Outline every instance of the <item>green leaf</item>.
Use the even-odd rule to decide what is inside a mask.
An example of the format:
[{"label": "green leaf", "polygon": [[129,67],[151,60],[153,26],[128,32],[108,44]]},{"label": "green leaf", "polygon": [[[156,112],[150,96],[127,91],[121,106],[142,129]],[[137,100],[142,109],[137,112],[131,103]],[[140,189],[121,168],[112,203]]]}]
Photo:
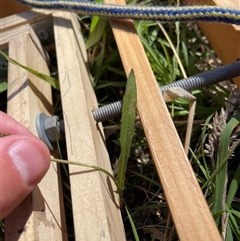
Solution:
[{"label": "green leaf", "polygon": [[59,83],[56,79],[52,77],[39,72],[28,67],[19,63],[16,61],[8,57],[4,52],[0,51],[0,55],[1,53],[10,63],[22,68],[26,70],[36,76],[47,82],[52,85],[52,87],[58,90],[60,89]]},{"label": "green leaf", "polygon": [[0,82],[0,93],[1,93],[7,90],[7,85],[8,87],[7,82],[3,81],[5,82]]},{"label": "green leaf", "polygon": [[129,220],[131,225],[135,240],[135,241],[139,241],[140,240],[136,229],[135,225],[131,216],[127,208],[128,207],[125,207]]},{"label": "green leaf", "polygon": [[229,218],[229,223],[231,227],[231,231],[236,235],[238,241],[239,239],[240,241],[240,230],[237,222],[236,217],[235,218],[232,211],[228,209],[228,205],[227,207]]},{"label": "green leaf", "polygon": [[136,112],[137,94],[136,90],[136,86],[134,73],[132,70],[129,75],[126,87],[126,92],[124,96],[123,103],[122,113],[121,124],[120,138],[121,150],[119,161],[118,174],[118,183],[120,190],[120,194],[122,194],[124,187],[125,181],[125,177],[127,166],[128,158],[129,158],[132,140],[135,133],[134,124],[135,124]]},{"label": "green leaf", "polygon": [[93,46],[100,41],[100,40],[105,32],[105,29],[107,21],[106,19],[100,18],[98,16],[94,16],[93,19],[93,21],[91,23],[91,28],[90,26],[91,31],[89,36],[85,44],[86,45],[86,49],[88,49]]},{"label": "green leaf", "polygon": [[240,184],[240,164],[239,164],[237,169],[231,182],[228,193],[227,200],[226,202],[229,207],[230,207],[234,197],[235,197],[237,191]]},{"label": "green leaf", "polygon": [[162,188],[161,184],[157,181],[153,180],[153,179],[139,173],[133,171],[129,171],[134,174],[135,174],[135,175],[140,177],[146,180],[151,183],[151,184],[156,186],[160,188],[161,190]]},{"label": "green leaf", "polygon": [[227,227],[227,229],[225,241],[233,241],[233,237],[231,228],[228,222]]},{"label": "green leaf", "polygon": [[[213,213],[215,213],[223,209],[223,199],[225,196],[226,188],[227,168],[227,162],[226,157],[229,157],[230,152],[229,151],[230,138],[233,130],[239,123],[239,119],[236,117],[234,117],[230,119],[230,120],[226,125],[223,130],[220,138],[218,155],[217,158],[217,169],[221,166],[221,170],[217,173],[215,183],[214,201],[213,204]],[[216,222],[218,226],[220,222],[220,218],[217,218]]]},{"label": "green leaf", "polygon": [[87,167],[91,168],[97,171],[99,171],[106,174],[106,175],[112,179],[115,184],[117,188],[116,193],[119,193],[119,188],[118,184],[116,180],[112,174],[106,170],[98,166],[92,165],[91,165],[84,163],[72,161],[58,159],[52,158],[51,161],[52,161],[63,164],[72,165],[76,165],[80,166]]},{"label": "green leaf", "polygon": [[89,31],[90,33],[90,34],[97,28],[97,24],[98,24],[100,18],[98,17],[100,16],[93,16],[92,19]]}]

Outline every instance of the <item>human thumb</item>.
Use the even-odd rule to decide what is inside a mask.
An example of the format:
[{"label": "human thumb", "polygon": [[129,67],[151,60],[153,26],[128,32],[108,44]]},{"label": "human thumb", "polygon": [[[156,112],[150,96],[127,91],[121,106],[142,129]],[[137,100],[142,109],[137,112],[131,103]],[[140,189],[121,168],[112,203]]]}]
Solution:
[{"label": "human thumb", "polygon": [[47,148],[44,143],[37,138],[32,135],[27,136],[19,134],[14,134],[16,135],[11,135],[0,138],[0,220],[12,211],[17,205],[21,203],[24,198],[29,194],[40,181],[48,170],[50,163],[50,154]]}]

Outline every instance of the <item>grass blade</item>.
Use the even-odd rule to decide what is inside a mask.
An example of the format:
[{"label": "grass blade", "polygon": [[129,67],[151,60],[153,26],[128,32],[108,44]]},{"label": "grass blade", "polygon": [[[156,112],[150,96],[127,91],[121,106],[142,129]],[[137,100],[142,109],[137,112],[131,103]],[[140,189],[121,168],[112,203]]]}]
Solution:
[{"label": "grass blade", "polygon": [[119,193],[119,187],[117,182],[116,181],[116,180],[112,174],[106,170],[98,166],[93,165],[89,165],[85,163],[78,162],[72,161],[64,160],[53,158],[50,160],[52,161],[63,164],[72,165],[77,165],[79,166],[88,167],[100,172],[104,173],[112,179],[115,184],[117,188],[116,193]]},{"label": "grass blade", "polygon": [[107,20],[105,19],[99,18],[98,16],[94,16],[93,19],[93,21],[91,23],[91,31],[89,36],[85,44],[86,45],[86,49],[88,49],[95,45],[95,44],[99,42],[102,37],[104,33],[104,30],[106,26]]},{"label": "grass blade", "polygon": [[235,234],[237,238],[237,240],[240,240],[240,232],[239,225],[238,225],[236,217],[234,216],[231,210],[228,210],[229,220],[229,224],[231,227],[231,232]]},{"label": "grass blade", "polygon": [[60,89],[59,83],[56,79],[52,77],[39,72],[28,67],[19,63],[16,61],[8,57],[4,52],[0,51],[0,55],[1,53],[10,63],[22,68],[26,70],[36,76],[49,83],[54,88],[58,90]]},{"label": "grass blade", "polygon": [[129,75],[126,87],[126,92],[124,96],[122,113],[121,124],[120,139],[121,151],[119,160],[118,175],[118,183],[120,190],[120,194],[122,194],[124,188],[125,180],[125,175],[127,167],[127,163],[130,153],[131,145],[133,137],[135,133],[134,124],[135,124],[136,112],[137,95],[136,88],[135,77],[133,71],[132,70],[130,74]]},{"label": "grass blade", "polygon": [[233,241],[233,237],[231,228],[229,224],[227,226],[227,231],[225,240],[228,241]]},{"label": "grass blade", "polygon": [[[222,163],[228,155],[229,157],[229,150],[230,138],[233,130],[239,123],[239,119],[236,118],[238,117],[234,117],[230,119],[230,120],[226,125],[222,132],[220,139],[219,146],[219,150],[217,160],[217,169]],[[226,162],[223,167],[218,173],[216,176],[215,189],[214,198],[213,209],[213,213],[215,213],[223,209],[225,209],[225,207],[223,207],[223,199],[225,196],[226,188],[227,168],[227,162]],[[218,226],[220,222],[220,218],[217,218],[216,222]]]},{"label": "grass blade", "polygon": [[230,207],[234,197],[235,197],[237,191],[240,183],[240,164],[239,164],[237,169],[231,182],[228,193],[227,200],[226,202],[229,207]]},{"label": "grass blade", "polygon": [[127,208],[128,207],[125,207],[129,220],[131,225],[135,240],[135,241],[139,241],[140,240],[136,229],[135,225],[129,212]]}]

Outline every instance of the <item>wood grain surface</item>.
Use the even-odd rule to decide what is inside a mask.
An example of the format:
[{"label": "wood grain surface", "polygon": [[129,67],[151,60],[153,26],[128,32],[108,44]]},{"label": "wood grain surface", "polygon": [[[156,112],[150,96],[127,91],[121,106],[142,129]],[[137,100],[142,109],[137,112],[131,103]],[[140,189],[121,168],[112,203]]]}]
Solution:
[{"label": "wood grain surface", "polygon": [[[61,197],[59,192],[58,177],[58,169],[56,164],[52,163],[47,173],[41,182],[27,198],[9,215],[5,219],[5,241],[24,240],[66,240],[66,230],[61,218],[61,214],[60,201]],[[8,92],[7,113],[29,129],[33,133],[37,135],[35,123],[36,115],[41,112],[51,115],[53,110],[52,105],[52,98],[51,87],[48,83],[29,73],[25,70],[9,63],[8,76]],[[30,25],[19,27],[19,30],[16,30],[17,35],[13,37],[12,33],[8,44],[9,56],[20,63],[40,72],[49,75],[48,68],[41,45]],[[3,36],[9,33],[4,31]],[[21,33],[20,29],[25,30]]]},{"label": "wood grain surface", "polygon": [[[240,26],[217,23],[206,23],[202,22],[198,23],[205,36],[206,36],[217,55],[221,60],[223,64],[228,64],[234,62],[240,58]],[[226,0],[183,0],[187,4],[191,4],[196,5],[198,4],[215,5],[223,7],[229,7],[233,8],[240,9],[240,0],[230,0],[232,1]],[[240,90],[240,77],[234,79],[234,81]]]},{"label": "wood grain surface", "polygon": [[[101,124],[97,125],[92,116],[92,109],[98,106],[89,73],[86,66],[87,58],[84,42],[80,30],[79,24],[75,14],[64,12],[56,12],[54,15],[54,29],[56,46],[56,50],[58,58],[59,77],[61,89],[62,103],[68,156],[68,160],[102,167],[112,173],[109,157],[106,149],[103,131]],[[125,234],[120,211],[118,204],[118,196],[113,192],[117,189],[112,181],[105,175],[93,169],[75,165],[69,165],[69,170],[75,235],[75,240],[125,240]]]},{"label": "wood grain surface", "polygon": [[0,19],[11,15],[26,11],[30,10],[31,9],[27,6],[23,5],[19,3],[14,0],[0,0]]},{"label": "wood grain surface", "polygon": [[[128,20],[110,20],[112,28],[127,76],[133,68],[135,74],[137,87],[137,106],[140,117],[157,170],[165,193],[180,240],[188,241],[196,240],[209,241],[216,240],[220,241],[221,238],[209,209],[184,150],[181,142],[171,119],[164,101],[161,95],[156,81],[148,61],[142,45],[137,34],[132,21]],[[124,0],[104,0],[107,3],[125,4]]]}]

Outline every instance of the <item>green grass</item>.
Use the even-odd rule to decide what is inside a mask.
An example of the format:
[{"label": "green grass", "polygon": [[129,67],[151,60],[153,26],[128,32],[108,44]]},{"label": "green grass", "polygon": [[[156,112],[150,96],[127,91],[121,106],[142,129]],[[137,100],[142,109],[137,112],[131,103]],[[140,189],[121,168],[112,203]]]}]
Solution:
[{"label": "green grass", "polygon": [[[240,133],[239,122],[239,97],[229,98],[234,91],[228,84],[212,86],[202,90],[196,90],[192,92],[197,99],[197,105],[189,155],[189,159],[220,232],[226,241],[240,240],[240,191],[239,187],[240,179],[240,167],[239,160],[240,156],[239,137]],[[173,224],[163,190],[156,171],[140,121],[137,115],[134,129],[132,121],[131,127],[126,125],[126,121],[118,117],[103,124],[106,131],[111,127],[116,128],[107,139],[107,146],[114,173],[120,176],[117,185],[123,199],[122,215],[126,233],[127,240],[178,240],[177,234]],[[135,22],[137,32],[144,46],[146,53],[159,86],[217,67],[220,63],[205,38],[195,24],[184,24],[180,23],[168,24],[144,21]],[[124,97],[127,77],[124,72],[116,44],[108,20],[95,17],[80,17],[80,22],[85,41],[89,59],[89,67],[92,75],[96,94],[100,105],[111,103]],[[184,143],[188,110],[188,103],[183,99],[178,99],[167,105],[181,139]],[[66,192],[70,189],[67,181],[63,183],[66,190],[65,200],[67,215],[71,221],[71,196]],[[68,228],[70,235],[69,240],[74,240],[74,230],[70,223]],[[61,107],[57,102],[56,114],[61,116]],[[64,158],[66,157],[64,145],[59,145]],[[2,94],[6,93],[6,85],[2,85]],[[127,136],[128,128],[130,128],[132,140]],[[54,96],[58,97],[60,92],[54,91]],[[99,171],[105,171],[97,167],[93,168]],[[170,0],[169,5],[177,3]],[[64,167],[62,173],[68,173]],[[140,4],[150,3],[148,0]],[[122,172],[116,172],[119,167]],[[125,127],[119,130],[119,126]],[[116,181],[116,177],[110,176]],[[229,100],[227,105],[225,99]],[[135,134],[132,138],[133,131]]]},{"label": "green grass", "polygon": [[[192,91],[197,99],[197,104],[195,120],[201,122],[194,124],[189,157],[194,171],[218,226],[220,232],[225,236],[225,240],[239,240],[240,213],[239,196],[239,176],[240,166],[237,160],[239,156],[239,143],[237,137],[232,141],[233,135],[239,135],[236,129],[239,125],[239,118],[229,114],[215,116],[223,108],[227,114],[230,103],[226,108],[225,99],[229,97],[230,89],[223,88],[220,84],[201,90]],[[137,118],[135,130],[136,134],[131,145],[130,157],[128,161],[123,198],[126,209],[122,209],[123,219],[128,240],[178,240],[174,225],[170,217],[169,209],[150,154],[144,133]],[[203,35],[195,24],[160,24],[153,22],[144,21],[135,23],[136,29],[144,47],[159,86],[208,70],[218,67],[219,61]],[[98,23],[94,22],[94,27],[99,28],[97,32],[99,41],[88,48],[90,68],[93,76],[96,92],[100,106],[123,98],[125,89],[126,79],[121,63],[109,24],[100,19]],[[179,99],[167,105],[174,121],[186,121],[188,112],[188,103],[184,99]],[[117,127],[115,132],[108,137],[107,144],[113,167],[118,164],[121,149],[119,141],[120,133]],[[120,117],[104,123],[106,129],[110,126],[120,125]],[[184,141],[186,123],[177,127],[180,138]],[[85,39],[88,44],[93,37],[92,32],[85,27]],[[209,144],[216,135],[219,137],[214,140],[214,145]],[[86,22],[91,20],[85,18],[83,26],[87,26]],[[216,128],[223,122],[221,131]],[[93,23],[89,22],[92,28]],[[212,147],[209,152],[209,145]]]}]

